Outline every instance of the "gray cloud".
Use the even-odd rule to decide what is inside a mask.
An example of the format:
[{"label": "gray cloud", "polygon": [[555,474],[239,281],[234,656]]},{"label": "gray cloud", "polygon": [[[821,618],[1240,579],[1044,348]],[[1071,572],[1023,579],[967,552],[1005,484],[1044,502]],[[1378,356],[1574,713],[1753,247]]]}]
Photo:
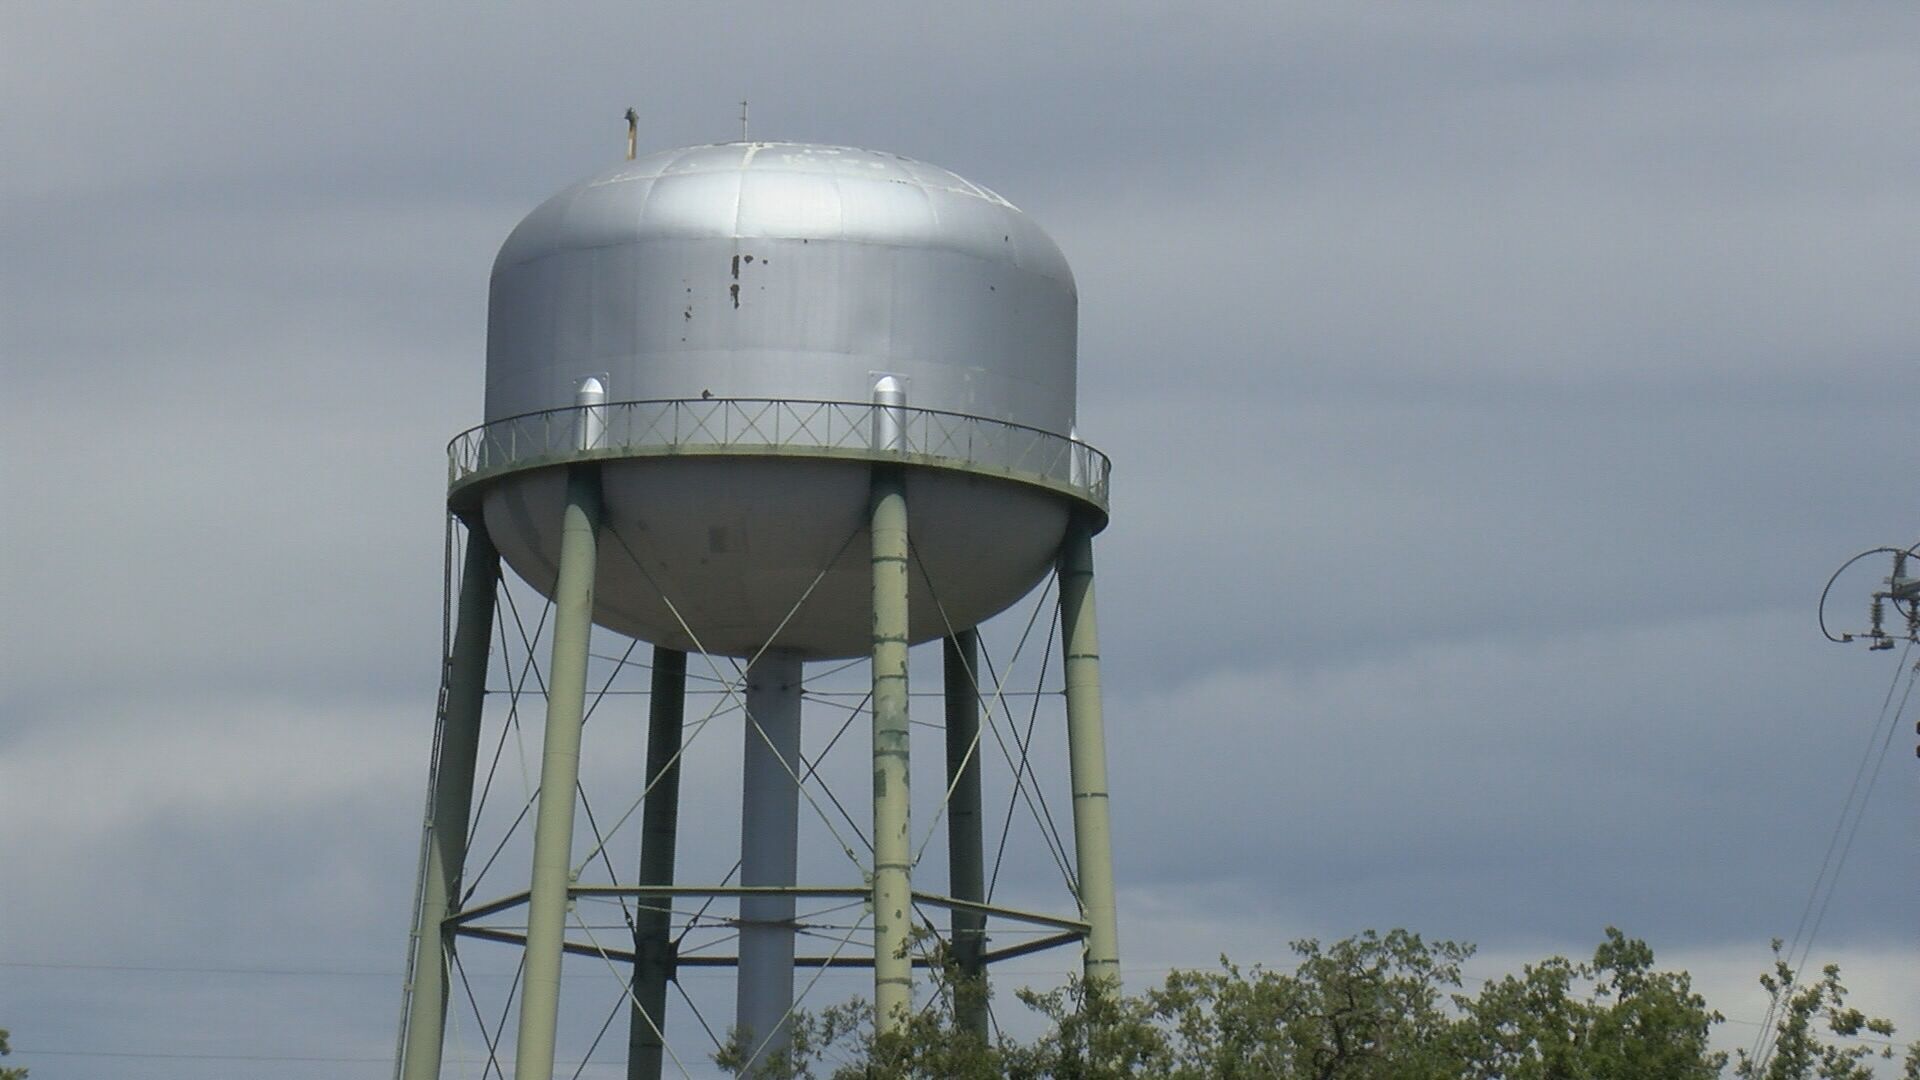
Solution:
[{"label": "gray cloud", "polygon": [[[722,16],[587,6],[521,11],[136,6],[12,11],[0,61],[9,167],[1,174],[6,540],[0,856],[11,871],[0,961],[344,972],[296,976],[5,968],[0,1013],[21,1047],[384,1058],[390,1043],[439,642],[441,445],[478,418],[486,276],[494,248],[526,208],[620,152],[620,110],[638,104],[647,146],[732,138],[738,97],[752,97],[755,134],[878,146],[950,165],[1035,213],[1073,259],[1083,298],[1082,433],[1116,458],[1115,519],[1099,550],[1128,967],[1279,958],[1285,937],[1399,923],[1483,942],[1501,956],[1584,949],[1612,921],[1725,972],[1762,965],[1767,936],[1791,932],[1893,661],[1825,647],[1811,625],[1816,588],[1837,562],[1870,543],[1910,540],[1911,269],[1915,12],[1897,4],[1812,13],[1797,4],[1393,7],[1329,4],[1200,10],[850,6],[833,19],[751,4]],[[1822,935],[1900,1008],[1918,888],[1900,841],[1917,783],[1899,735]],[[718,721],[690,765],[689,866],[722,873],[737,816],[738,729]],[[638,727],[615,709],[592,727],[595,811],[618,810]],[[1008,897],[1055,906],[1049,858],[1030,832],[1016,833]],[[257,1075],[258,1062],[139,1061],[144,1076]],[[38,1079],[98,1074],[99,1060],[20,1053]],[[936,748],[918,756],[919,821],[931,821]],[[806,857],[825,873],[839,856],[816,823]],[[511,746],[493,816],[521,790]],[[858,797],[858,753],[829,766]],[[1871,572],[1842,592],[1854,624]],[[306,1062],[315,1076],[382,1067]]]}]

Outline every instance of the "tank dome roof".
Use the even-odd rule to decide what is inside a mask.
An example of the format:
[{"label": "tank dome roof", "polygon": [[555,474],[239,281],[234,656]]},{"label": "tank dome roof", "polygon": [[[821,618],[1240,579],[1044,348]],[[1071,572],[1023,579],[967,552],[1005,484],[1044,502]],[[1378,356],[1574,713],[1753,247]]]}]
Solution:
[{"label": "tank dome roof", "polygon": [[723,398],[869,402],[876,372],[901,378],[912,407],[967,414],[1066,434],[1074,427],[1077,291],[1066,258],[1039,225],[999,195],[947,170],[889,153],[813,144],[728,143],[656,152],[606,169],[562,190],[529,213],[509,235],[494,264],[490,289],[486,415],[489,420],[572,405],[581,378],[601,376],[612,401]]},{"label": "tank dome roof", "polygon": [[659,238],[816,239],[942,249],[964,253],[1072,284],[1072,273],[1061,251],[1044,232],[1005,198],[948,170],[891,153],[816,144],[748,142],[688,147],[652,153],[596,174],[556,194],[521,222],[498,254],[494,273],[555,253]]},{"label": "tank dome roof", "polygon": [[[1000,195],[945,170],[893,154],[821,145],[738,142],[657,152],[597,173],[547,199],[515,228],[498,255],[490,281],[486,405],[473,459],[509,462],[465,486],[504,560],[548,596],[556,580],[566,469],[554,467],[589,449],[597,461],[606,532],[623,552],[596,570],[595,618],[601,625],[654,642],[748,657],[770,639],[812,657],[856,656],[871,645],[872,566],[858,557],[876,461],[915,461],[905,472],[915,519],[911,638],[924,641],[1003,611],[1048,571],[1075,508],[1105,510],[1086,478],[1105,472],[1075,440],[1077,293],[1065,257],[1039,226]],[[578,413],[583,383],[605,394],[592,413]]]}]

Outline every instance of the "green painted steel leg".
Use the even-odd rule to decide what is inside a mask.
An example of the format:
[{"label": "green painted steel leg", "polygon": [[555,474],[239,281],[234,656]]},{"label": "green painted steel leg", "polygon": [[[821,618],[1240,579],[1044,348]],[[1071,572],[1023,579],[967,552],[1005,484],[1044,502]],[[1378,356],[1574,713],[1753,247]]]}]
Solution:
[{"label": "green painted steel leg", "polygon": [[[679,753],[682,747],[687,653],[657,645],[653,651],[646,777],[639,885],[670,885],[674,882],[680,773]],[[635,962],[628,1059],[628,1080],[659,1080],[663,1073],[665,1016],[668,984],[675,974],[669,897],[639,898],[634,927]]]},{"label": "green painted steel leg", "polygon": [[1087,983],[1104,982],[1117,988],[1119,980],[1116,910],[1111,851],[1111,834],[1090,530],[1078,520],[1071,526],[1059,561],[1063,656],[1076,855],[1082,916],[1091,925],[1084,947],[1084,975]]},{"label": "green painted steel leg", "polygon": [[[947,782],[951,793],[948,804],[949,892],[955,899],[985,902],[985,889],[980,752],[980,706],[977,670],[978,632],[968,629],[946,638],[943,648]],[[985,915],[978,912],[955,910],[951,912],[952,954],[958,980],[955,999],[955,1025],[985,1041],[989,1037],[987,1009]]]},{"label": "green painted steel leg", "polygon": [[550,1080],[553,1068],[561,968],[571,873],[571,850],[597,554],[597,531],[601,514],[597,468],[578,464],[569,470],[557,576],[547,711],[536,816],[522,996],[518,1028],[515,1080]]},{"label": "green painted steel leg", "polygon": [[422,869],[421,898],[414,935],[409,1008],[401,1053],[401,1080],[437,1080],[440,1070],[453,940],[444,930],[444,920],[457,909],[465,857],[494,608],[499,575],[499,557],[482,525],[470,524],[458,602],[456,629],[445,671],[437,743],[433,764],[425,859]]},{"label": "green painted steel leg", "polygon": [[873,843],[872,907],[875,926],[875,1011],[878,1032],[887,1033],[902,1030],[912,1009],[911,959],[908,950],[911,927],[910,841],[909,837],[908,526],[903,476],[897,468],[875,469],[871,510],[873,597],[872,710],[873,736]]}]

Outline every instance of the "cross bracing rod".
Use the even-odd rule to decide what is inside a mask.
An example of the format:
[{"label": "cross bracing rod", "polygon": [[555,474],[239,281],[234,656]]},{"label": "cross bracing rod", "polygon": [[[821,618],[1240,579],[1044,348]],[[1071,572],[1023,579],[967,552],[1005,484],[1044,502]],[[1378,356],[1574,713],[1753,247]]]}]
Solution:
[{"label": "cross bracing rod", "polygon": [[[1079,931],[1064,931],[1018,944],[988,951],[983,958],[989,964],[1025,956],[1082,941],[1086,935]],[[872,956],[839,956],[797,955],[793,962],[797,968],[839,968],[870,969],[875,965]],[[568,940],[562,950],[569,955],[608,958],[618,962],[632,963],[635,958],[632,952]],[[460,936],[507,944],[524,946],[527,935],[518,931],[479,927],[464,927],[459,930]],[[690,954],[677,957],[676,968],[737,968],[739,958],[729,955]],[[937,959],[926,956],[913,956],[909,958],[912,967],[926,969],[937,966]]]},{"label": "cross bracing rod", "polygon": [[[946,638],[943,646],[948,798],[949,891],[956,897],[971,901],[985,901],[985,884],[980,761],[977,753],[980,733],[980,704],[976,677],[978,632],[965,629]],[[974,910],[952,908],[951,934],[956,962],[964,977],[975,981],[982,978],[985,947],[985,917]],[[962,1021],[984,1038],[986,1019],[984,995],[973,1009],[971,1000]]]},{"label": "cross bracing rod", "polygon": [[[985,901],[984,839],[979,751],[981,708],[977,677],[978,631],[970,629],[948,635],[943,641],[943,689],[945,696],[945,723],[949,872],[948,889],[955,897],[974,902]],[[986,974],[986,917],[969,908],[949,908],[951,949],[958,971],[953,1002],[956,1024],[984,1041],[989,1037]]]},{"label": "cross bracing rod", "polygon": [[[632,897],[644,899],[678,897],[724,897],[786,895],[801,899],[861,899],[870,895],[869,887],[849,885],[828,886],[656,885],[609,885],[575,884],[565,891],[569,899]],[[932,908],[963,911],[1082,933],[1091,928],[1085,920],[987,902],[973,901],[930,892],[913,891],[910,902]],[[523,890],[464,910],[448,918],[447,923],[462,934],[470,933],[475,922],[527,903],[530,895]]]},{"label": "cross bracing rod", "polygon": [[[1069,891],[1077,896],[1079,888],[1042,790],[1036,782],[1029,791],[1030,751],[1040,700],[1052,695],[1039,689],[1030,693],[1010,693],[977,635],[973,636],[986,672],[994,685],[991,700],[982,703],[988,728],[1013,774],[1013,788],[999,840],[999,849],[984,892],[991,897],[1010,832],[1014,810],[1023,798]],[[1017,662],[1052,594],[1052,582],[1042,588],[1009,663]],[[914,550],[914,559],[934,606],[950,636],[959,633],[940,598],[937,586]],[[1031,704],[1026,735],[1023,739],[1006,699],[1017,696],[1028,697]],[[1017,762],[1000,731],[997,715],[1002,715],[1020,752]],[[1051,658],[1057,625],[1051,623],[1041,664],[1043,682],[1046,663]],[[984,689],[976,671],[965,671],[977,702]],[[950,778],[948,797],[943,799],[940,814],[946,810],[958,790]],[[930,829],[921,845],[922,853],[934,835]]]},{"label": "cross bracing rod", "polygon": [[[727,658],[735,668],[736,680],[727,679],[715,659],[669,595],[618,529],[610,534],[626,555],[631,565],[648,583],[710,670],[724,697],[732,706],[745,711],[747,705],[743,692],[746,671],[773,649],[786,626],[805,605],[831,569],[861,531],[857,527],[849,531],[839,550],[826,563],[790,607],[771,635],[742,667],[737,660]],[[803,798],[832,835],[846,858],[863,872],[867,869],[851,846],[846,843],[835,824],[806,788],[802,777],[793,770],[791,763],[781,759],[785,770]],[[637,800],[607,834],[616,833],[639,804]],[[717,702],[706,718],[711,719],[721,708]],[[706,727],[704,719],[695,732]]]},{"label": "cross bracing rod", "polygon": [[[445,922],[453,934],[506,942],[524,943],[526,936],[514,934],[511,930],[475,925],[476,920],[526,902],[526,893],[516,897],[501,898],[463,913],[453,915]],[[1021,944],[993,950],[983,958],[988,961],[996,961],[1032,953],[1085,939],[1092,927],[1089,921],[1078,919],[1058,919],[1042,916],[1063,929],[1039,940],[1024,940],[1031,934],[1039,931],[1021,931]],[[644,899],[651,896],[663,901],[676,894],[718,898],[725,894],[721,891],[695,886],[666,889],[622,888],[618,886],[591,886],[583,888],[569,888],[566,893],[569,900],[577,898],[612,899],[623,896]],[[1071,691],[1063,690],[1044,693],[1037,690],[1031,694],[1009,691],[996,676],[990,679],[983,679],[980,672],[969,672],[966,681],[971,683],[974,700],[994,713],[1007,711],[1004,699],[1018,697],[1037,697],[1060,695],[1071,695]],[[812,957],[796,957],[796,966],[810,968],[831,966],[865,968],[874,964],[872,957],[822,958],[816,955]],[[842,891],[829,887],[817,888],[801,886],[793,892],[794,896],[811,895],[852,899],[864,899],[873,895],[867,887],[850,887]],[[908,890],[909,904],[914,907],[922,906],[969,910],[964,900],[957,901],[950,897],[938,897]],[[1017,794],[1026,794],[1024,789],[1032,781],[1027,769],[1025,740],[1021,739],[1016,728],[1014,740],[1020,751],[1018,763],[1014,763],[1014,782]],[[819,761],[810,761],[804,757],[795,757],[789,762],[787,772],[796,774],[788,778],[795,787],[814,779],[814,770]],[[717,670],[714,676],[709,677],[719,689],[711,692],[716,696],[731,699],[738,709],[743,688],[738,682],[722,679]],[[1010,922],[1018,921],[1023,913],[989,904],[973,905],[971,910],[983,916],[990,914],[996,919],[1004,919]],[[737,963],[735,958],[711,955],[706,955],[692,961],[685,957],[679,958],[685,966],[710,967],[723,967]],[[585,956],[606,956],[611,954],[600,948],[578,946],[574,942],[562,940],[561,953]],[[607,659],[618,669],[639,670],[643,665],[631,662],[615,648]],[[930,960],[921,956],[895,957],[906,962],[902,965],[909,971],[929,967]],[[587,857],[589,861],[602,853],[607,840],[611,837],[611,832],[594,838],[599,843]],[[541,683],[540,691],[548,690],[537,663],[530,663],[532,681]],[[953,777],[949,775],[949,791],[940,804],[943,811],[951,811],[954,794],[951,784]],[[971,743],[971,755],[976,763],[983,755],[984,748],[975,736]],[[924,912],[917,912],[912,923],[924,923],[931,927],[947,928],[929,920]],[[855,722],[863,710],[857,705],[847,710],[849,724]],[[683,909],[676,915],[669,914],[677,930],[687,914]],[[708,949],[727,944],[724,939],[720,941],[703,941],[700,947]],[[927,827],[930,835],[941,826],[939,813]],[[1036,616],[1043,615],[1048,607],[1043,596],[1042,602],[1036,604]],[[1092,653],[1091,657],[1075,656],[1075,660],[1094,659],[1097,664],[1097,651],[1085,650]],[[540,632],[535,630],[532,645],[540,644]],[[850,820],[846,823],[857,833],[860,824]],[[619,953],[622,959],[632,961],[633,953]],[[652,908],[644,907],[640,910],[656,910],[667,906],[661,903]],[[1051,839],[1058,840],[1057,834],[1048,829],[1047,835]],[[642,792],[635,802],[644,802],[647,792]],[[919,862],[920,850],[916,849],[912,862]],[[982,656],[985,666],[991,671],[991,661]],[[534,648],[528,647],[529,661],[533,660]],[[807,598],[803,595],[794,606],[798,608]],[[710,667],[714,658],[702,656]],[[523,629],[521,645],[528,646]],[[1069,889],[1073,888],[1072,874],[1069,870]],[[1001,747],[1002,754],[1007,754],[1008,748],[1004,743]],[[594,929],[602,929],[600,921],[595,921]],[[1045,823],[1051,825],[1050,815],[1039,814],[1048,819]],[[656,770],[648,769],[650,780]],[[938,597],[934,597],[933,605],[938,607]],[[848,706],[833,701],[843,709]],[[993,732],[998,739],[1000,735],[997,729]],[[645,819],[632,823],[639,826]],[[1011,722],[1014,718],[1009,714],[1006,719]],[[546,614],[542,615],[542,622],[546,622]],[[1053,643],[1049,639],[1049,654]],[[858,692],[850,692],[846,695],[850,697]],[[1027,793],[1029,800],[1036,796]],[[632,558],[633,554],[630,550],[627,555]],[[923,840],[920,848],[927,846]],[[1030,728],[1027,738],[1032,737]],[[836,799],[835,808],[840,809]],[[593,896],[597,891],[601,896]]]}]

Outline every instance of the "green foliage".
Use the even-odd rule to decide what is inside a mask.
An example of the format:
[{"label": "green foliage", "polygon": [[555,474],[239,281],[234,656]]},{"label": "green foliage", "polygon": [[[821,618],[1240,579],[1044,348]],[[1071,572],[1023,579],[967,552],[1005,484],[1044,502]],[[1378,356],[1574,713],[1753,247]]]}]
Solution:
[{"label": "green foliage", "polygon": [[1014,1080],[1113,1080],[1124,1077],[1168,1075],[1166,1042],[1146,1002],[1122,995],[1100,983],[1075,981],[1062,989],[1044,993],[1027,990],[1017,991],[1018,1000],[1047,1019],[1050,1029],[1030,1046],[1004,1038],[999,1048],[1005,1075]]},{"label": "green foliage", "polygon": [[[1820,979],[1803,986],[1797,985],[1796,974],[1781,956],[1782,941],[1773,940],[1774,968],[1758,980],[1769,993],[1772,1014],[1776,1016],[1772,1055],[1761,1062],[1740,1051],[1734,1076],[1748,1080],[1871,1080],[1875,1075],[1869,1060],[1876,1055],[1870,1047],[1856,1044],[1841,1047],[1825,1040],[1820,1029],[1840,1037],[1858,1037],[1864,1032],[1890,1040],[1895,1028],[1885,1019],[1869,1017],[1858,1009],[1846,1005],[1847,990],[1841,983],[1838,965],[1827,965]],[[1911,1045],[1904,1070],[1908,1078],[1920,1078],[1920,1042]],[[1894,1051],[1890,1043],[1877,1055],[1890,1060]]]},{"label": "green foliage", "polygon": [[[794,1018],[791,1051],[753,1073],[771,1080],[990,1080],[1118,1080],[1145,1076],[1185,1080],[1716,1080],[1727,1072],[1728,1057],[1709,1047],[1710,1032],[1723,1019],[1696,993],[1686,972],[1659,971],[1648,945],[1610,927],[1588,963],[1553,957],[1486,984],[1475,994],[1463,993],[1461,965],[1473,955],[1473,946],[1449,941],[1428,942],[1408,931],[1368,932],[1327,945],[1311,940],[1296,942],[1294,970],[1242,969],[1223,957],[1216,970],[1172,972],[1161,985],[1135,997],[1079,980],[1050,992],[1018,991],[1015,997],[1046,1026],[1035,1040],[983,1040],[956,1023],[954,1001],[982,992],[949,967],[933,980],[935,994],[900,1032],[876,1036],[872,1008],[862,1000]],[[1774,972],[1762,978],[1779,1012],[1777,1051],[1762,1069],[1741,1053],[1731,1073],[1740,1080],[1869,1080],[1872,1048],[1842,1041],[1866,1034],[1890,1039],[1893,1025],[1849,1007],[1836,967],[1805,988],[1777,958]],[[1903,1076],[1920,1080],[1919,1041],[1908,1049]],[[722,1066],[737,1069],[744,1056],[736,1046],[715,1058]]]},{"label": "green foliage", "polygon": [[[27,1080],[28,1068],[0,1067],[0,1080]],[[12,1052],[9,1042],[10,1032],[6,1029],[0,1029],[0,1056],[7,1056]]]},{"label": "green foliage", "polygon": [[1471,946],[1445,941],[1429,944],[1415,934],[1395,929],[1383,937],[1371,931],[1324,947],[1313,939],[1293,944],[1299,963],[1291,975],[1255,968],[1245,973],[1223,957],[1219,971],[1172,972],[1162,987],[1147,994],[1148,1010],[1163,1034],[1170,1066],[1164,1075],[1185,1078],[1313,1077],[1319,1080],[1387,1076],[1416,1080],[1456,1076],[1444,1048],[1450,1021],[1443,1008],[1445,990],[1460,986],[1459,964],[1472,954]]},{"label": "green foliage", "polygon": [[1453,1031],[1460,1076],[1498,1080],[1599,1080],[1616,1077],[1659,1077],[1674,1080],[1709,1080],[1720,1076],[1727,1057],[1708,1048],[1711,1027],[1722,1020],[1692,988],[1688,974],[1654,971],[1652,949],[1610,927],[1590,963],[1576,964],[1557,957],[1523,968],[1522,974],[1488,982],[1476,998],[1455,997],[1461,1016]]},{"label": "green foliage", "polygon": [[[883,1080],[990,1080],[1012,1074],[1002,1047],[965,1030],[956,1017],[956,1005],[971,995],[984,995],[985,988],[958,969],[944,946],[933,946],[937,969],[934,999],[908,1019],[905,1031],[877,1034],[872,1003],[857,999],[817,1013],[796,1012],[790,1020],[789,1044],[783,1053],[756,1061],[750,1075],[755,1080],[816,1080],[821,1076]],[[737,1029],[713,1059],[724,1069],[738,1073],[751,1054]],[[1074,1019],[1073,1024],[1105,1032],[1109,1029],[1103,1013],[1090,1012],[1091,1020]],[[930,935],[916,934],[916,945]]]}]

